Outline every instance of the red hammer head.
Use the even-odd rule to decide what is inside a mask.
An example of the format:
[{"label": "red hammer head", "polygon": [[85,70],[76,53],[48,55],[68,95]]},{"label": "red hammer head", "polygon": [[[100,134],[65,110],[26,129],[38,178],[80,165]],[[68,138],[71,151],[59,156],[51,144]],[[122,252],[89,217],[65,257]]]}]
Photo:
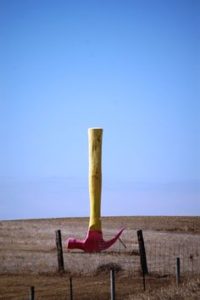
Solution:
[{"label": "red hammer head", "polygon": [[102,231],[90,230],[89,229],[86,237],[84,240],[80,240],[72,238],[69,238],[66,243],[67,243],[67,248],[70,249],[80,249],[86,252],[100,252],[107,249],[113,245],[120,236],[124,229],[125,228],[122,228],[115,237],[110,240],[106,241],[103,238],[103,236]]}]

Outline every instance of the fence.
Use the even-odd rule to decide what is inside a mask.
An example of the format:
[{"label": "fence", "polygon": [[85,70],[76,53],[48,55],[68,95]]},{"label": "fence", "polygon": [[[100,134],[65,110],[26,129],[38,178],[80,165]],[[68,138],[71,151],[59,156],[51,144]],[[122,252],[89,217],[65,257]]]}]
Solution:
[{"label": "fence", "polygon": [[[175,274],[176,266],[175,262],[177,257],[179,257],[181,262],[181,273],[184,274],[192,274],[190,275],[200,274],[200,239],[197,237],[191,240],[186,239],[178,240],[170,240],[170,242],[165,239],[152,240],[148,239],[147,242],[144,237],[148,270],[149,274],[157,274],[161,276]],[[75,264],[77,272],[84,273],[88,273],[93,272],[100,267],[108,264],[111,262],[118,265],[130,274],[137,276],[141,269],[139,250],[138,243],[134,242],[125,249],[122,245],[118,242],[114,250],[99,254],[75,253],[64,253],[66,269],[72,272]],[[88,260],[91,263],[88,265]]]},{"label": "fence", "polygon": [[186,243],[185,241],[179,241],[178,243],[175,241],[169,243],[166,241],[157,241],[155,242],[150,242],[146,243],[146,249],[149,271],[151,273],[157,273],[161,275],[170,274],[174,274],[176,267],[174,263],[176,257],[179,257],[181,262],[181,273],[200,274],[200,245],[199,241],[191,241]]},{"label": "fence", "polygon": [[[64,276],[66,281],[62,294],[64,295],[62,299],[69,299],[71,300],[80,299],[77,297],[79,286],[82,279],[89,286],[88,289],[93,289],[93,285],[89,285],[89,278],[95,276],[96,272],[107,272],[105,276],[105,280],[101,282],[101,285],[109,286],[107,294],[107,299],[115,299],[115,292],[120,293],[119,288],[119,284],[124,284],[120,289],[136,289],[136,283],[140,290],[144,289],[146,283],[141,271],[141,259],[138,241],[135,231],[123,236],[122,241],[118,241],[115,246],[109,251],[98,253],[89,254],[78,251],[71,252],[63,251],[61,239],[61,232],[56,234],[57,256],[57,266],[54,266],[54,271],[59,270],[60,274]],[[173,276],[174,283],[179,283],[181,278],[185,275],[193,275],[200,274],[200,237],[197,235],[188,236],[175,234],[174,237],[159,233],[154,240],[149,232],[144,232],[144,240],[146,256],[146,260],[149,274],[148,281],[154,276],[159,280],[162,276],[167,281],[170,276]],[[29,291],[30,300],[37,299],[39,285],[32,286]],[[121,270],[128,276],[122,275],[119,280],[123,283],[119,283],[118,279],[120,272],[115,275],[115,273],[110,273],[110,280],[108,272],[115,272]],[[48,291],[49,295],[55,287],[51,286]],[[180,258],[180,268],[178,267],[177,258]],[[52,254],[56,259],[55,250]],[[102,280],[102,278],[96,277],[96,280]],[[99,288],[99,292],[102,293],[102,288]],[[74,280],[78,284],[73,285]],[[73,273],[75,270],[75,280]],[[87,277],[89,273],[91,277]],[[77,278],[77,273],[80,276]],[[45,253],[43,258],[45,259]],[[132,239],[130,238],[131,233]]]}]

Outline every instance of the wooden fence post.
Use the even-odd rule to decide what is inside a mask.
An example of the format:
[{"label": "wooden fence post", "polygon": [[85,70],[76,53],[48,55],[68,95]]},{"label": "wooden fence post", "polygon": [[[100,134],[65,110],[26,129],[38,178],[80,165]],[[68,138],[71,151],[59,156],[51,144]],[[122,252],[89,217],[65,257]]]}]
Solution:
[{"label": "wooden fence post", "polygon": [[143,281],[143,288],[145,292],[146,288],[146,282],[145,275],[148,274],[148,270],[147,263],[145,247],[144,243],[143,234],[142,230],[138,230],[137,232],[139,247],[140,261],[142,273]]},{"label": "wooden fence post", "polygon": [[115,271],[113,267],[110,271],[110,288],[111,296],[111,300],[115,300]]},{"label": "wooden fence post", "polygon": [[56,244],[57,250],[58,266],[58,271],[60,272],[64,272],[64,261],[63,254],[62,243],[61,230],[57,230],[56,233]]},{"label": "wooden fence post", "polygon": [[35,300],[35,293],[34,286],[31,286],[30,289],[30,295],[29,299],[31,300]]},{"label": "wooden fence post", "polygon": [[70,300],[73,300],[73,290],[72,277],[69,278],[70,290]]},{"label": "wooden fence post", "polygon": [[144,242],[142,230],[138,230],[137,233],[139,246],[140,260],[142,272],[144,275],[148,274],[148,270],[147,263],[145,247]]},{"label": "wooden fence post", "polygon": [[180,259],[178,256],[176,259],[176,279],[177,287],[179,285],[180,281]]}]

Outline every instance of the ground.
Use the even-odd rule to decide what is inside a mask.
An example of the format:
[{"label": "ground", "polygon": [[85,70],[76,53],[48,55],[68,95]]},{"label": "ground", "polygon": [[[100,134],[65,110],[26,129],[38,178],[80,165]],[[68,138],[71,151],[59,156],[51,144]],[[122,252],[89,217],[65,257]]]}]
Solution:
[{"label": "ground", "polygon": [[[31,286],[34,286],[37,299],[69,299],[69,278],[72,276],[74,299],[89,299],[110,299],[110,279],[109,268],[112,264],[116,269],[116,287],[117,299],[165,299],[163,294],[169,299],[200,299],[200,285],[198,278],[200,267],[200,217],[107,217],[102,219],[104,235],[105,239],[109,239],[122,227],[127,227],[121,238],[126,247],[118,241],[112,248],[101,254],[86,254],[76,250],[68,252],[65,246],[65,242],[68,237],[85,238],[88,224],[88,218],[39,219],[35,220],[0,221],[0,299],[26,299]],[[145,242],[149,274],[146,278],[146,292],[143,291],[143,283],[140,270],[140,263],[137,239],[137,229],[142,229]],[[58,228],[62,231],[65,268],[65,273],[61,274],[57,273],[57,255],[55,243],[55,232]],[[181,263],[181,286],[177,290],[175,278],[175,267],[176,257],[180,257]],[[191,298],[184,298],[188,293]]]}]

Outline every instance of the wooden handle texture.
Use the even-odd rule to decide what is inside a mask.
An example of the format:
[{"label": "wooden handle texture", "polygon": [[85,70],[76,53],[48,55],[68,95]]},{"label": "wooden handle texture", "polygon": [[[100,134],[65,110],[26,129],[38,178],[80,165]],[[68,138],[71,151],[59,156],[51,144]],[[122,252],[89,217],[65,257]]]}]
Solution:
[{"label": "wooden handle texture", "polygon": [[102,143],[103,129],[101,128],[89,128],[88,130],[89,146],[89,186],[90,208],[90,214],[89,229],[92,230],[101,230],[101,197],[102,175],[101,167],[102,163]]}]

